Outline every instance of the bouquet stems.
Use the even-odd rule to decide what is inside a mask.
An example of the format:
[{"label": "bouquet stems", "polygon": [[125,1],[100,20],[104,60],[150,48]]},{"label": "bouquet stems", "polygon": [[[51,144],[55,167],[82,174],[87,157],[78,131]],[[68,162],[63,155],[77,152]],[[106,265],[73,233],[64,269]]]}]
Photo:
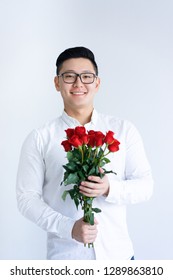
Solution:
[{"label": "bouquet stems", "polygon": [[[84,196],[83,200],[83,204],[82,208],[84,212],[84,222],[91,224],[89,225],[94,225],[94,214],[93,210],[92,205],[93,198],[85,196]],[[94,244],[92,243],[88,243],[88,248],[93,247],[94,247]],[[84,244],[85,246],[87,245],[85,244]]]}]

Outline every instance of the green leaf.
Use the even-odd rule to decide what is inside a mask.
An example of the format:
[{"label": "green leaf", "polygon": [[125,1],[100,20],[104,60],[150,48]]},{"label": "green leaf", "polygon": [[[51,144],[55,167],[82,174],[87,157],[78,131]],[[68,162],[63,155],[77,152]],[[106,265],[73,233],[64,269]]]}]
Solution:
[{"label": "green leaf", "polygon": [[100,162],[100,167],[102,167],[106,164],[110,162],[111,161],[107,158],[103,158]]},{"label": "green leaf", "polygon": [[68,151],[67,153],[67,157],[68,161],[71,161],[73,158],[73,152],[72,151]]},{"label": "green leaf", "polygon": [[101,147],[98,154],[98,158],[102,158],[104,152],[102,148]]},{"label": "green leaf", "polygon": [[100,213],[101,211],[101,209],[97,208],[92,208],[92,211],[96,213]]},{"label": "green leaf", "polygon": [[62,195],[62,198],[65,202],[66,197],[68,193],[69,192],[65,190]]},{"label": "green leaf", "polygon": [[67,169],[69,169],[71,171],[76,171],[78,167],[77,167],[76,163],[72,162],[70,162],[66,164]]},{"label": "green leaf", "polygon": [[99,167],[97,165],[95,168],[95,174],[96,176],[100,176],[100,174]]},{"label": "green leaf", "polygon": [[105,157],[102,159],[105,163],[110,163],[110,159],[109,159]]},{"label": "green leaf", "polygon": [[67,170],[64,174],[64,179],[63,180],[65,181],[71,172],[67,172]]},{"label": "green leaf", "polygon": [[74,197],[74,200],[77,210],[80,203],[79,199],[76,197]]},{"label": "green leaf", "polygon": [[83,166],[82,164],[82,169],[87,173],[89,169],[89,168],[88,164],[84,164]]},{"label": "green leaf", "polygon": [[69,169],[65,166],[67,165],[63,165],[63,167],[68,173]]},{"label": "green leaf", "polygon": [[79,178],[77,174],[77,172],[73,173],[70,173],[64,183],[65,185],[74,184],[78,183],[79,182]]},{"label": "green leaf", "polygon": [[104,173],[100,173],[100,175],[99,175],[101,179],[105,176],[105,171]]},{"label": "green leaf", "polygon": [[85,180],[86,178],[82,171],[78,171],[78,175],[81,181]]},{"label": "green leaf", "polygon": [[94,165],[90,170],[88,174],[88,177],[90,175],[94,175],[96,171],[96,167]]},{"label": "green leaf", "polygon": [[85,196],[84,200],[88,202],[87,203],[88,205],[92,205],[93,198],[91,197],[92,198]]},{"label": "green leaf", "polygon": [[80,151],[81,150],[75,149],[73,151],[73,159],[76,158],[79,160],[83,159],[82,158],[82,155]]},{"label": "green leaf", "polygon": [[99,165],[101,167],[103,167],[105,164],[104,160],[103,162],[102,160]]},{"label": "green leaf", "polygon": [[75,199],[74,198],[76,194],[76,190],[74,188],[72,189],[71,189],[68,191],[70,195],[71,199]]}]

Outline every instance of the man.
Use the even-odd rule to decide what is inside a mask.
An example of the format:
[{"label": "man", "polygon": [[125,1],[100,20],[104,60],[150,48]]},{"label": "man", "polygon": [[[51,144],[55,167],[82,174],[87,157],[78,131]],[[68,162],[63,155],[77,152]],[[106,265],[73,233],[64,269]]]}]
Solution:
[{"label": "man", "polygon": [[[100,81],[98,74],[98,68],[93,54],[89,49],[82,47],[66,49],[56,60],[57,74],[55,78],[55,86],[58,92],[60,92],[64,103],[64,109],[61,116],[54,120],[45,124],[42,128],[34,130],[30,133],[23,145],[19,164],[17,180],[17,199],[19,209],[23,215],[35,223],[46,231],[48,236],[47,241],[47,259],[131,259],[134,254],[133,247],[128,232],[126,221],[126,205],[141,202],[149,199],[152,193],[153,184],[151,172],[145,153],[142,141],[140,136],[133,124],[128,121],[119,120],[114,117],[100,114],[94,108],[94,98],[99,89]],[[95,197],[94,202],[96,207],[100,208],[102,212],[97,214],[94,225],[89,225],[83,221],[83,213],[81,209],[77,210],[74,203],[68,195],[65,202],[61,199],[66,186],[60,184],[62,181],[64,171],[62,165],[66,163],[66,154],[61,144],[65,137],[65,130],[69,128],[73,128],[82,124],[88,130],[98,130],[104,133],[110,130],[114,132],[116,137],[120,143],[120,150],[115,154],[111,152],[110,161],[110,169],[116,171],[117,175],[112,174],[106,175],[102,178],[94,176],[88,181],[81,183],[80,192],[87,196]],[[94,248],[89,248],[83,243],[91,243],[94,242]]]}]

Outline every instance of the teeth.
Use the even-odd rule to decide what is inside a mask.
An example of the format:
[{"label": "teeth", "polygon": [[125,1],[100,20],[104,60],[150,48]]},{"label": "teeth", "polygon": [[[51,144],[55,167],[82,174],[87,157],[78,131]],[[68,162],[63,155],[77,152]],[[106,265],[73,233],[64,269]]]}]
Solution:
[{"label": "teeth", "polygon": [[86,93],[83,92],[72,92],[73,95],[82,95]]}]

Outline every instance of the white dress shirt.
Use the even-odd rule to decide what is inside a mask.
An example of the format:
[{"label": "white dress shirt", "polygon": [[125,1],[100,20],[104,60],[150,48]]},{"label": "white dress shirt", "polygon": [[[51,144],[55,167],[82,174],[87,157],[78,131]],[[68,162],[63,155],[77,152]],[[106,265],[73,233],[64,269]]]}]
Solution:
[{"label": "white dress shirt", "polygon": [[117,259],[121,260],[130,259],[134,253],[132,244],[128,232],[126,220],[126,205],[137,203],[148,200],[152,194],[153,188],[153,183],[150,166],[147,160],[141,138],[138,132],[132,123],[126,120],[121,120],[114,117],[101,114],[94,110],[92,116],[91,122],[85,125],[86,130],[98,130],[104,133],[111,129],[115,134],[114,137],[120,141],[120,151],[109,154],[110,163],[105,166],[106,170],[114,170],[117,174],[109,174],[110,189],[107,197],[98,197],[94,199],[93,206],[100,208],[103,212],[95,214],[98,224],[98,234],[94,244],[94,248],[89,248],[83,244],[71,238],[71,232],[75,221],[83,216],[83,212],[81,209],[77,210],[73,200],[68,195],[64,202],[61,196],[65,189],[69,189],[73,186],[65,186],[60,184],[63,179],[64,170],[61,166],[66,163],[66,153],[61,143],[66,137],[65,129],[74,127],[80,125],[78,121],[69,116],[64,112],[56,119],[45,124],[42,128],[34,130],[27,137],[22,147],[17,176],[17,200],[19,209],[23,215],[32,221],[47,232],[47,259],[101,259]]}]

